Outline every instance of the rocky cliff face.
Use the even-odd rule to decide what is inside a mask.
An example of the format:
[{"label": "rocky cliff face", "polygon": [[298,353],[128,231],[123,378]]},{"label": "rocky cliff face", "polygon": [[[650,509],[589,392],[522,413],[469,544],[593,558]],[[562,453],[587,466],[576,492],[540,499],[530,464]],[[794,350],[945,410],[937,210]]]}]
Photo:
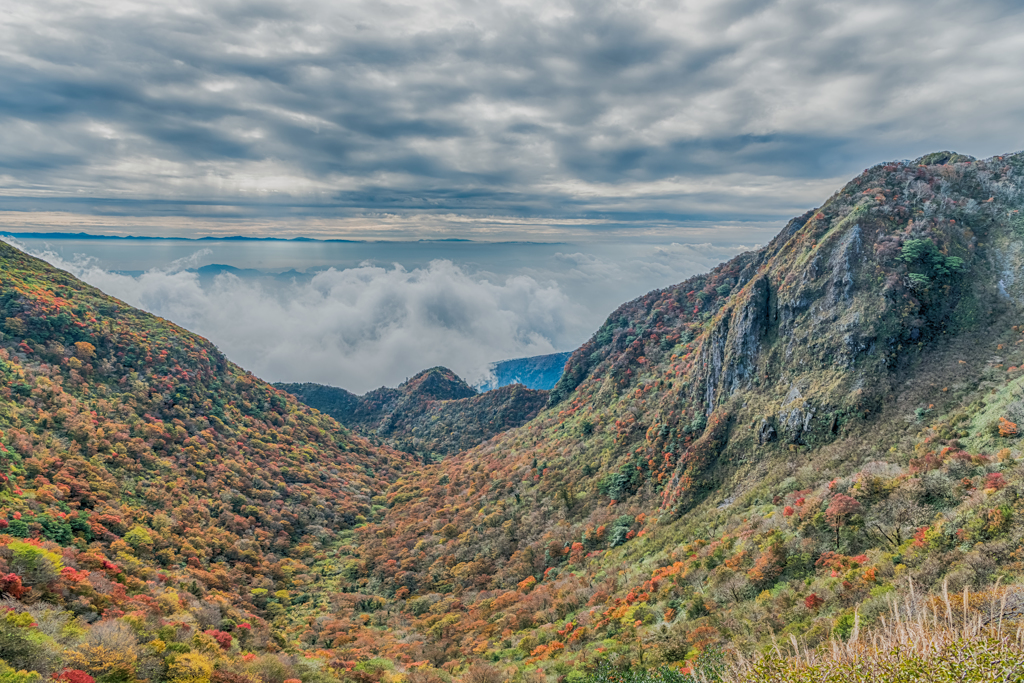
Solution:
[{"label": "rocky cliff face", "polygon": [[777,311],[770,306],[771,300],[768,279],[763,275],[757,275],[729,312],[718,318],[701,349],[698,365],[702,370],[703,388],[703,398],[706,414],[711,415],[720,397],[732,394],[741,389],[751,388],[757,372],[764,338],[778,318]]},{"label": "rocky cliff face", "polygon": [[676,373],[684,386],[683,405],[708,417],[733,398],[762,425],[761,440],[779,437],[796,444],[832,438],[853,414],[868,412],[891,395],[893,382],[931,344],[943,337],[982,329],[988,317],[1005,303],[1024,301],[1019,215],[1022,155],[980,161],[943,152],[911,162],[885,164],[867,170],[819,208],[792,220],[769,245],[674,287],[651,293],[619,308],[594,337],[571,357],[563,379],[551,394],[553,404],[565,400],[587,376],[622,373],[640,357],[646,361],[675,349],[686,367]]}]

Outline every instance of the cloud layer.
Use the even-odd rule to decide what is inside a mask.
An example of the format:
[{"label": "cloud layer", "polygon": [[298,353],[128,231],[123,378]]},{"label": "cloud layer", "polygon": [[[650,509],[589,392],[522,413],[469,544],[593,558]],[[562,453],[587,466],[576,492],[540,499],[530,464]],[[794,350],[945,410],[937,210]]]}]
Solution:
[{"label": "cloud layer", "polygon": [[240,277],[226,272],[208,280],[190,269],[207,262],[207,250],[135,276],[102,269],[90,258],[63,259],[53,251],[27,250],[131,305],[146,309],[210,339],[235,362],[269,381],[313,381],[342,387],[361,393],[382,385],[393,386],[425,368],[444,364],[471,382],[483,379],[490,361],[576,349],[619,303],[654,288],[676,282],[742,250],[738,246],[669,245],[637,248],[613,260],[588,252],[557,252],[551,264],[495,273],[500,254],[498,247],[484,271],[437,259],[420,268],[364,266],[342,269],[330,268],[304,278]]},{"label": "cloud layer", "polygon": [[[267,220],[278,229],[307,218],[372,221],[374,215],[504,217],[508,231],[537,225],[538,218],[583,218],[593,230],[724,219],[779,220],[822,201],[842,179],[871,163],[948,147],[983,156],[1020,147],[1024,19],[1018,3],[990,0],[973,3],[927,0],[823,2],[809,0],[634,2],[424,0],[420,2],[335,2],[307,0],[286,3],[189,0],[161,4],[120,0],[42,0],[8,6],[0,19],[0,190],[6,210],[135,216],[189,215],[206,220]],[[445,228],[468,233],[484,224],[471,221]]]}]

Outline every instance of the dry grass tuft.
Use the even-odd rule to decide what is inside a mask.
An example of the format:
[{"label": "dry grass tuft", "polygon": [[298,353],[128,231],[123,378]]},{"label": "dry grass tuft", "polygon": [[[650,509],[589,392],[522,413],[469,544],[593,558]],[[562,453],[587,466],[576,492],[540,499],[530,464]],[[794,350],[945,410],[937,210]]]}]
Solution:
[{"label": "dry grass tuft", "polygon": [[946,583],[940,596],[918,598],[911,582],[909,591],[902,601],[894,599],[890,605],[889,619],[883,618],[880,627],[862,631],[858,614],[849,641],[841,642],[835,639],[813,651],[803,646],[793,636],[786,645],[775,641],[771,653],[753,662],[738,657],[729,678],[737,683],[899,683],[915,681],[1001,682],[1024,681],[1024,627],[1016,622],[1024,613],[1024,594],[1020,587],[1007,588],[996,586],[982,593],[971,594],[966,587],[962,595],[950,595]]}]

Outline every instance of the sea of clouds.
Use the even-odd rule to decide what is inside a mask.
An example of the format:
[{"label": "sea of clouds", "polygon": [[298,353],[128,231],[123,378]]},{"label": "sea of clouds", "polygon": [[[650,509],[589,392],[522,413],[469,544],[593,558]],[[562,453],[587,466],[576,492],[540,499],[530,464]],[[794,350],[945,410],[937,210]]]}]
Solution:
[{"label": "sea of clouds", "polygon": [[268,381],[319,382],[361,393],[380,386],[393,386],[423,369],[442,364],[472,383],[485,379],[492,361],[571,350],[583,343],[618,305],[656,287],[667,286],[713,266],[747,247],[736,245],[649,245],[613,248],[616,255],[570,250],[573,245],[561,245],[535,267],[500,268],[501,246],[496,244],[493,257],[470,265],[440,258],[410,269],[398,264],[325,269],[288,278],[272,273],[240,275],[234,273],[200,274],[195,268],[210,259],[209,248],[141,273],[120,272],[101,266],[96,258],[80,254],[69,259],[53,250],[7,240],[127,303],[166,318],[213,341],[233,361]]}]

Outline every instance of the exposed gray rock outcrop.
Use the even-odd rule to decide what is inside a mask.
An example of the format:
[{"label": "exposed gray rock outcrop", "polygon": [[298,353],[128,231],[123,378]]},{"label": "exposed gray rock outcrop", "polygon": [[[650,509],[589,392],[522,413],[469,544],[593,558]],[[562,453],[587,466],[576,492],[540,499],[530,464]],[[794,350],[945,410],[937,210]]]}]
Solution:
[{"label": "exposed gray rock outcrop", "polygon": [[702,373],[703,401],[706,413],[710,415],[719,399],[751,385],[757,371],[758,360],[766,333],[777,317],[771,309],[771,297],[768,280],[765,276],[759,275],[752,280],[743,299],[732,310],[732,314],[722,316],[710,333],[701,351],[699,362]]},{"label": "exposed gray rock outcrop", "polygon": [[758,443],[762,445],[773,442],[777,439],[777,433],[771,421],[767,418],[763,417],[757,430]]}]

